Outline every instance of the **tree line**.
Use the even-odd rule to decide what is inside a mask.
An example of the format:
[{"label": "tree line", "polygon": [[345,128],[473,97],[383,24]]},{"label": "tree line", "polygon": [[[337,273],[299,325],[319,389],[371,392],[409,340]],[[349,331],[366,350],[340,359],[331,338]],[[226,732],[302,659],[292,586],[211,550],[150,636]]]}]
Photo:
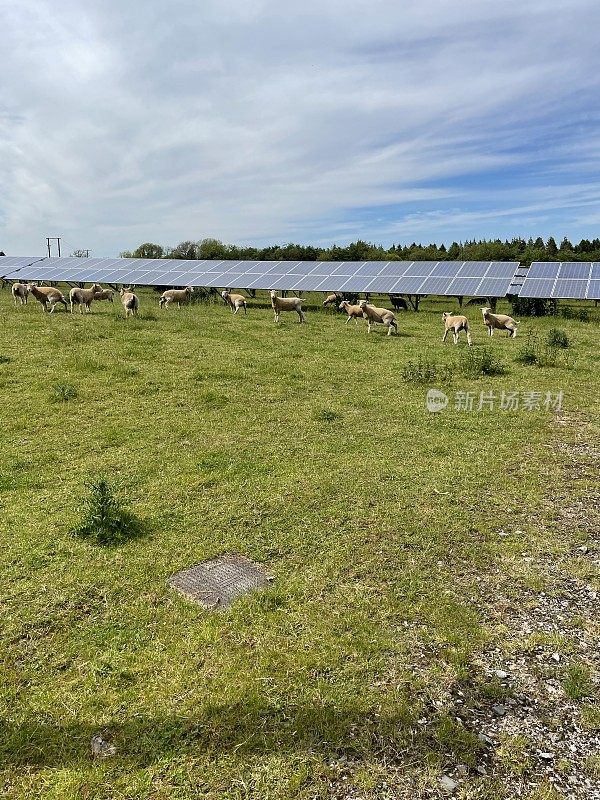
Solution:
[{"label": "tree line", "polygon": [[528,266],[533,261],[600,261],[600,239],[583,239],[577,244],[571,243],[566,237],[558,244],[552,236],[545,241],[539,237],[535,239],[514,238],[510,240],[491,239],[471,240],[453,243],[447,247],[443,244],[428,244],[392,245],[389,249],[360,239],[343,247],[336,245],[327,248],[289,243],[259,248],[227,244],[213,238],[205,238],[198,241],[184,241],[173,248],[150,242],[139,245],[135,250],[121,252],[119,256],[129,258],[161,258],[199,260],[292,260],[303,261],[432,260],[518,261]]}]

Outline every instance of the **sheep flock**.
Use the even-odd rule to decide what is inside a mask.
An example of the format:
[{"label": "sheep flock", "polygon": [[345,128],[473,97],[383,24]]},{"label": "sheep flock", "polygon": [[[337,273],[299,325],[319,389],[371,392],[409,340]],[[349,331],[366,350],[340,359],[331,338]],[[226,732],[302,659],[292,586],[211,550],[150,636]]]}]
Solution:
[{"label": "sheep flock", "polygon": [[[106,300],[112,303],[115,292],[95,283],[88,288],[71,288],[68,301],[58,287],[16,282],[11,285],[11,293],[15,306],[26,306],[30,295],[39,302],[44,312],[54,313],[58,304],[73,313],[76,305],[81,313],[89,313],[93,303]],[[346,315],[346,324],[354,319],[357,326],[361,319],[366,321],[367,332],[371,333],[375,325],[380,324],[386,328],[388,337],[399,332],[395,310],[407,310],[408,306],[403,298],[390,295],[389,299],[394,310],[373,305],[367,297],[356,304],[345,298],[341,292],[327,294],[322,304],[323,308],[332,307]],[[468,346],[472,345],[471,325],[466,316],[443,311],[442,317],[443,329],[442,343],[451,332],[454,344],[458,344],[460,333],[464,331]],[[270,290],[270,297],[275,323],[279,323],[281,312],[294,311],[298,316],[298,323],[303,324],[307,321],[303,307],[304,301],[301,297],[280,297],[275,290]],[[509,338],[516,338],[518,322],[508,315],[492,313],[491,307],[482,307],[481,311],[484,325],[487,329],[488,336],[493,336],[495,330],[506,330]],[[181,289],[169,289],[163,292],[158,300],[159,308],[167,310],[171,304],[179,308],[193,296],[195,288],[188,286]],[[126,318],[139,315],[140,301],[132,287],[122,287],[119,293]],[[242,294],[235,294],[223,289],[220,295],[225,305],[230,308],[234,317],[241,308],[247,314],[247,298]]]}]

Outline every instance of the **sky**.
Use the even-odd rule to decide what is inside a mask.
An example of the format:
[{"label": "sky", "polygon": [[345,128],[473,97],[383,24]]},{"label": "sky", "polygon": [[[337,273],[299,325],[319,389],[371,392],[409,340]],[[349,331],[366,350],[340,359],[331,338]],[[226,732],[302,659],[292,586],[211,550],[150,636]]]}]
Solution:
[{"label": "sky", "polygon": [[168,245],[210,237],[242,246],[293,242],[329,246],[362,239],[379,244],[463,241],[468,238],[567,237],[573,241],[600,236],[600,49],[597,45],[600,5],[592,0],[419,1],[291,0],[118,0],[2,0],[0,7],[0,249],[11,255],[44,254],[47,236],[62,236],[62,255],[82,247],[95,256],[114,256],[147,241]]}]

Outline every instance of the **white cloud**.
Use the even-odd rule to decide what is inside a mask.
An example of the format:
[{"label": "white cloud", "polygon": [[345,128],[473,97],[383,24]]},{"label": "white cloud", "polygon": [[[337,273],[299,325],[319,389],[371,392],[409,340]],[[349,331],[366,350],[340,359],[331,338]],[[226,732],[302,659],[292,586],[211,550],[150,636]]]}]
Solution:
[{"label": "white cloud", "polygon": [[[580,183],[597,173],[597,148],[577,124],[595,109],[600,74],[595,36],[600,11],[593,2],[514,2],[357,2],[353,0],[297,3],[237,0],[129,3],[126,9],[111,0],[80,3],[8,0],[0,65],[4,87],[0,109],[0,248],[13,253],[40,252],[47,235],[62,235],[67,243],[109,255],[149,239],[172,245],[183,239],[215,236],[226,241],[331,241],[335,239],[452,238],[452,225],[474,225],[468,235],[494,235],[494,218],[522,221],[518,214],[564,211],[575,227],[600,212],[596,186],[582,205],[563,205],[561,182]],[[491,174],[523,174],[516,198],[499,185],[477,183]],[[539,209],[540,189],[548,195]]]}]

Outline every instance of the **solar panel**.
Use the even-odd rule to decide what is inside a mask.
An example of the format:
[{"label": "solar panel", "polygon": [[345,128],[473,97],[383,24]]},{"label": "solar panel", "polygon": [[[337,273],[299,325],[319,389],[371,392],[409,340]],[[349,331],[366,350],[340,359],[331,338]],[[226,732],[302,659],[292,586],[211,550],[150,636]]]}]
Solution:
[{"label": "solar panel", "polygon": [[458,276],[472,278],[478,277],[482,278],[490,268],[491,262],[480,262],[475,261],[471,262],[465,262],[458,272]]},{"label": "solar panel", "polygon": [[289,287],[293,290],[304,291],[317,291],[321,286],[325,285],[325,289],[326,291],[327,278],[321,275],[317,275],[313,276],[309,275],[304,275],[300,276],[296,276],[296,281]]},{"label": "solar panel", "polygon": [[582,262],[580,263],[565,263],[561,265],[559,276],[560,279],[578,279],[587,280],[589,277],[591,264]]},{"label": "solar panel", "polygon": [[590,280],[588,288],[587,297],[588,300],[600,300],[600,280]]},{"label": "solar panel", "polygon": [[424,276],[415,276],[405,275],[398,279],[397,281],[390,290],[390,292],[402,294],[416,294],[420,293],[419,290],[424,281]]},{"label": "solar panel", "polygon": [[590,292],[596,288],[591,286],[595,275],[600,281],[600,265],[590,262],[533,262],[525,277],[519,295],[525,298],[562,299],[594,299]]},{"label": "solar panel", "polygon": [[451,282],[446,293],[447,295],[462,296],[478,296],[478,288],[481,281],[481,277],[458,277]]},{"label": "solar panel", "polygon": [[431,276],[425,279],[425,280],[420,288],[420,293],[425,294],[447,294],[451,284],[454,278],[445,276]]},{"label": "solar panel", "polygon": [[495,278],[487,277],[482,280],[477,289],[477,295],[484,297],[504,297],[507,293],[507,278]]}]

